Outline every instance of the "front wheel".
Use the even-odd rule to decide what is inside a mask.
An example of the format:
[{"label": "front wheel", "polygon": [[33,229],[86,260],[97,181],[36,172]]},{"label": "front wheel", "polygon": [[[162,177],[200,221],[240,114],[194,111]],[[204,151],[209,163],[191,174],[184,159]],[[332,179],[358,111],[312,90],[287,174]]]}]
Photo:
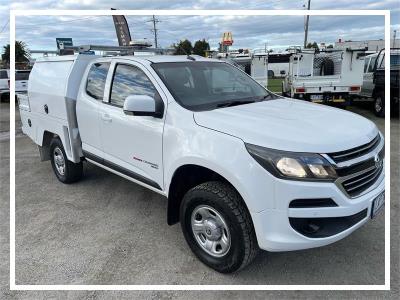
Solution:
[{"label": "front wheel", "polygon": [[385,115],[385,109],[384,96],[383,94],[379,94],[375,97],[374,104],[374,112],[376,116],[380,117],[384,117]]},{"label": "front wheel", "polygon": [[188,244],[193,252],[203,263],[217,271],[223,273],[230,273],[243,268],[253,260],[258,251],[258,247],[254,229],[251,219],[251,217],[240,196],[233,187],[225,183],[213,181],[201,184],[193,188],[186,193],[182,202],[180,212],[180,220],[183,233]]},{"label": "front wheel", "polygon": [[55,174],[59,181],[66,184],[75,182],[81,179],[83,171],[83,167],[82,162],[74,163],[68,160],[62,143],[59,138],[54,138],[50,145],[50,158],[52,167]]}]

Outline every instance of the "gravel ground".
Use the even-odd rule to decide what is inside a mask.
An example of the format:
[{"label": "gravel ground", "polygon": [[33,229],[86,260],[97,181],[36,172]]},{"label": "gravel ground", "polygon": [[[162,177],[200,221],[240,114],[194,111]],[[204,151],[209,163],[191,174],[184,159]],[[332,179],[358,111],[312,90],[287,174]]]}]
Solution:
[{"label": "gravel ground", "polygon": [[[252,265],[239,273],[231,275],[222,275],[207,268],[194,257],[184,240],[179,225],[170,226],[166,225],[166,201],[161,196],[90,164],[84,166],[85,177],[81,182],[71,185],[64,185],[57,181],[48,162],[40,162],[36,147],[30,139],[20,133],[20,122],[17,120],[16,157],[16,284],[275,284],[384,284],[384,213],[345,239],[329,246],[309,250],[281,253],[262,252]],[[0,263],[0,299],[64,298],[79,299],[139,298],[144,299],[195,299],[199,297],[214,297],[218,299],[232,299],[276,297],[283,298],[339,298],[384,297],[397,299],[399,288],[399,119],[393,119],[391,125],[391,180],[391,215],[392,291],[388,292],[332,292],[293,291],[243,292],[185,292],[180,291],[160,292],[154,291],[122,292],[81,291],[61,292],[23,292],[9,291],[9,135],[9,104],[2,103],[0,107],[0,180],[1,184],[0,205],[0,252],[2,259]],[[368,110],[358,107],[351,109],[371,119],[383,130],[385,120],[375,118]]]}]

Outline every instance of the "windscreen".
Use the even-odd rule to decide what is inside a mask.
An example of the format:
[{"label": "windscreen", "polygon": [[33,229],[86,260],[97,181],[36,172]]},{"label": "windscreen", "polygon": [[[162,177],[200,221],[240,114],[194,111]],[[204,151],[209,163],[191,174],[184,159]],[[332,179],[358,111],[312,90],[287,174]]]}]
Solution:
[{"label": "windscreen", "polygon": [[171,93],[179,104],[188,109],[195,111],[209,110],[225,106],[245,104],[251,102],[261,101],[278,97],[268,91],[243,72],[232,66],[226,63],[197,61],[191,62],[181,62],[155,63],[151,65],[163,81]]},{"label": "windscreen", "polygon": [[30,71],[16,71],[15,80],[28,80],[29,78]]}]

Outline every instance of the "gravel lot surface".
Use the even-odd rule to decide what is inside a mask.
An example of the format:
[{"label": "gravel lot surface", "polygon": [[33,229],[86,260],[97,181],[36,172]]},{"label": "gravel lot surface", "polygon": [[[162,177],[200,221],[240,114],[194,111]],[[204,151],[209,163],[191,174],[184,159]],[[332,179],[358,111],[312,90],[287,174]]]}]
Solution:
[{"label": "gravel lot surface", "polygon": [[[231,275],[222,275],[206,267],[194,257],[184,239],[179,225],[170,226],[166,224],[166,200],[159,195],[93,165],[85,162],[83,180],[73,185],[64,185],[56,180],[49,162],[40,162],[38,152],[33,142],[21,133],[20,124],[17,119],[16,156],[16,284],[248,284],[384,284],[384,212],[345,239],[329,246],[309,250],[281,253],[261,252],[252,265],[239,273]],[[139,298],[144,299],[193,299],[208,297],[219,299],[232,299],[277,297],[282,298],[359,298],[363,297],[380,298],[398,298],[399,289],[399,119],[393,119],[391,125],[391,218],[392,290],[388,292],[355,292],[269,291],[247,292],[226,291],[216,292],[148,291],[126,292],[84,291],[56,292],[9,291],[9,104],[1,102],[0,111],[0,179],[1,184],[0,205],[0,284],[0,299],[64,298],[79,299]],[[375,118],[370,111],[360,107],[350,109],[374,121],[383,132],[385,120]]]}]

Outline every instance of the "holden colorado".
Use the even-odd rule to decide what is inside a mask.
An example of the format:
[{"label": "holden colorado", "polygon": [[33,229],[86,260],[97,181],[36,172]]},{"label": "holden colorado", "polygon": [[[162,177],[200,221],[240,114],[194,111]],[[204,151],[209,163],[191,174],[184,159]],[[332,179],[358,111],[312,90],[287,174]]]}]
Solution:
[{"label": "holden colorado", "polygon": [[180,222],[185,239],[193,252],[204,264],[220,272],[227,273],[237,271],[250,263],[260,249],[268,251],[288,251],[323,246],[337,241],[347,236],[376,215],[384,205],[384,138],[372,122],[351,112],[294,99],[285,98],[271,93],[241,70],[225,62],[194,56],[122,56],[108,57],[80,54],[73,56],[48,57],[37,60],[30,75],[28,94],[19,96],[19,106],[24,132],[37,144],[42,162],[49,159],[55,174],[62,183],[73,183],[82,178],[83,162],[89,162],[145,187],[166,197],[168,202],[167,221],[170,225]]}]

